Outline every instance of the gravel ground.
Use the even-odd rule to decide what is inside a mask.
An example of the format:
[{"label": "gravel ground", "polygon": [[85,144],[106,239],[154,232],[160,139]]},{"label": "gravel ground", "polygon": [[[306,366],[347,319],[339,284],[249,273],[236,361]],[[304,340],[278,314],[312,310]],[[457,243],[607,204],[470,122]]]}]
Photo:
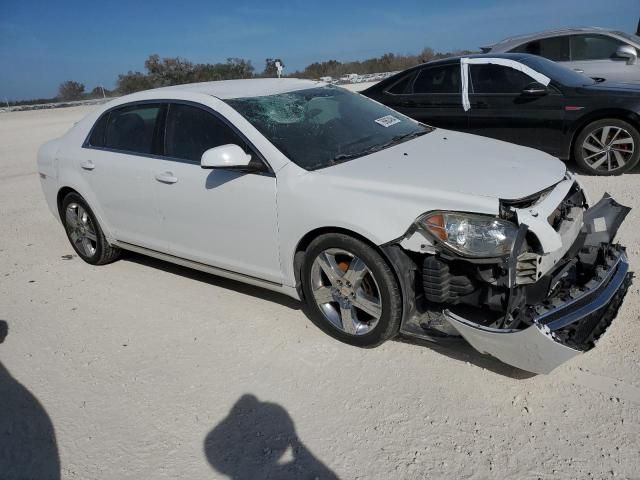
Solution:
[{"label": "gravel ground", "polygon": [[[533,376],[464,348],[450,350],[394,340],[370,351],[342,345],[320,332],[287,297],[135,255],[101,268],[87,265],[77,257],[43,201],[35,162],[38,145],[61,134],[93,107],[0,114],[0,318],[9,324],[9,334],[0,348],[0,478],[81,479],[340,478],[448,478],[457,479],[512,478],[640,478],[640,306],[639,283],[632,286],[617,319],[596,348],[545,376]],[[594,199],[609,191],[619,202],[634,207],[620,233],[620,240],[628,246],[633,270],[640,270],[640,202],[637,172],[614,178],[582,178]]]}]

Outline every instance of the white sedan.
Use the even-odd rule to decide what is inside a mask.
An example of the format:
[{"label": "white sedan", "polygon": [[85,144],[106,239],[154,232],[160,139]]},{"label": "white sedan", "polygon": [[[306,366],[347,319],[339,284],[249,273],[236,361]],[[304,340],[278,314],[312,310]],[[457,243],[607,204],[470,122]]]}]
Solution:
[{"label": "white sedan", "polygon": [[431,128],[362,96],[324,83],[291,79],[261,79],[203,83],[164,88],[129,95],[110,102],[76,124],[65,136],[42,145],[37,159],[44,194],[53,214],[60,220],[76,253],[89,264],[107,264],[128,250],[271,289],[304,301],[308,315],[320,328],[341,341],[367,348],[400,334],[429,339],[464,338],[477,349],[530,372],[546,372],[592,346],[614,317],[630,282],[624,248],[611,243],[628,210],[606,197],[593,206],[563,163],[542,152],[476,136]]}]

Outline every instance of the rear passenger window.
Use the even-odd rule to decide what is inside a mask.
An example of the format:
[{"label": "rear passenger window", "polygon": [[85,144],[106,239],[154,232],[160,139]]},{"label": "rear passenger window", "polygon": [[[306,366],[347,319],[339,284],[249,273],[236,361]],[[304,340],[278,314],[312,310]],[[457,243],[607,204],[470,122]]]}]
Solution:
[{"label": "rear passenger window", "polygon": [[208,149],[227,144],[234,144],[238,145],[247,151],[247,147],[245,143],[228,125],[212,114],[200,108],[182,104],[170,104],[165,127],[165,155],[170,157],[193,161],[199,163],[202,155]]},{"label": "rear passenger window", "polygon": [[136,153],[152,153],[156,121],[161,108],[159,104],[145,104],[129,106],[114,110],[110,113],[106,128],[104,146],[113,149]]},{"label": "rear passenger window", "polygon": [[426,68],[420,71],[414,83],[413,89],[413,93],[423,93],[427,94],[434,93],[460,93],[460,64],[455,64],[439,67]]}]

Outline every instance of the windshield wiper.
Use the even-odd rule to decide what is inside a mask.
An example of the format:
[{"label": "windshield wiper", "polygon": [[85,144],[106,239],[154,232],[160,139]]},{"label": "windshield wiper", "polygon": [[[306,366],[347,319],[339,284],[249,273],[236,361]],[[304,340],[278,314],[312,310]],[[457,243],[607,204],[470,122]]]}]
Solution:
[{"label": "windshield wiper", "polygon": [[403,142],[410,139],[418,137],[430,132],[432,130],[425,130],[423,131],[417,131],[395,136],[388,142],[379,145],[375,145],[364,150],[357,152],[345,154],[338,154],[330,161],[334,164],[371,154]]}]

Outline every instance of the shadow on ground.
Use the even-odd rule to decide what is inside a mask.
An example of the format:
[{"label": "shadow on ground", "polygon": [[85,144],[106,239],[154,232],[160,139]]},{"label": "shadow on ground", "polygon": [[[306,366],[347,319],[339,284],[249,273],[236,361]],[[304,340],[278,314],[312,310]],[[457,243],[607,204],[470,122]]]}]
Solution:
[{"label": "shadow on ground", "polygon": [[[305,306],[299,302],[285,295],[258,287],[192,269],[132,252],[125,252],[123,260],[188,278],[255,297],[278,304],[290,309],[299,310],[307,317],[307,321],[311,322]],[[402,337],[397,337],[398,341],[427,347],[449,357],[457,360],[471,363],[501,375],[516,379],[525,379],[536,375],[505,364],[494,358],[480,353],[475,350],[463,340],[456,340],[442,344]]]},{"label": "shadow on ground", "polygon": [[464,340],[460,338],[448,340],[447,343],[438,343],[406,337],[397,337],[395,341],[429,348],[440,354],[461,362],[467,362],[476,366],[513,379],[521,380],[531,378],[537,375],[506,364],[491,356],[479,353]]},{"label": "shadow on ground", "polygon": [[278,404],[260,401],[253,395],[245,394],[234,405],[226,418],[221,421],[207,436],[204,443],[204,452],[209,463],[217,472],[229,476],[232,480],[247,479],[257,480],[262,479],[286,480],[291,479],[326,479],[337,480],[338,476],[334,473],[310,452],[297,435],[293,421],[286,410]]},{"label": "shadow on ground", "polygon": [[280,293],[211,274],[143,255],[127,251],[124,251],[122,260],[127,261],[152,268],[161,270],[172,274],[181,276],[212,285],[231,290],[247,295],[259,298],[276,303],[285,307],[296,310],[300,310],[300,303],[292,298]]},{"label": "shadow on ground", "polygon": [[[60,480],[60,464],[56,439],[52,423],[46,411],[35,397],[11,375],[0,361],[0,477],[4,480],[32,479],[45,480]],[[8,333],[8,324],[0,319],[0,344],[4,341]]]}]

